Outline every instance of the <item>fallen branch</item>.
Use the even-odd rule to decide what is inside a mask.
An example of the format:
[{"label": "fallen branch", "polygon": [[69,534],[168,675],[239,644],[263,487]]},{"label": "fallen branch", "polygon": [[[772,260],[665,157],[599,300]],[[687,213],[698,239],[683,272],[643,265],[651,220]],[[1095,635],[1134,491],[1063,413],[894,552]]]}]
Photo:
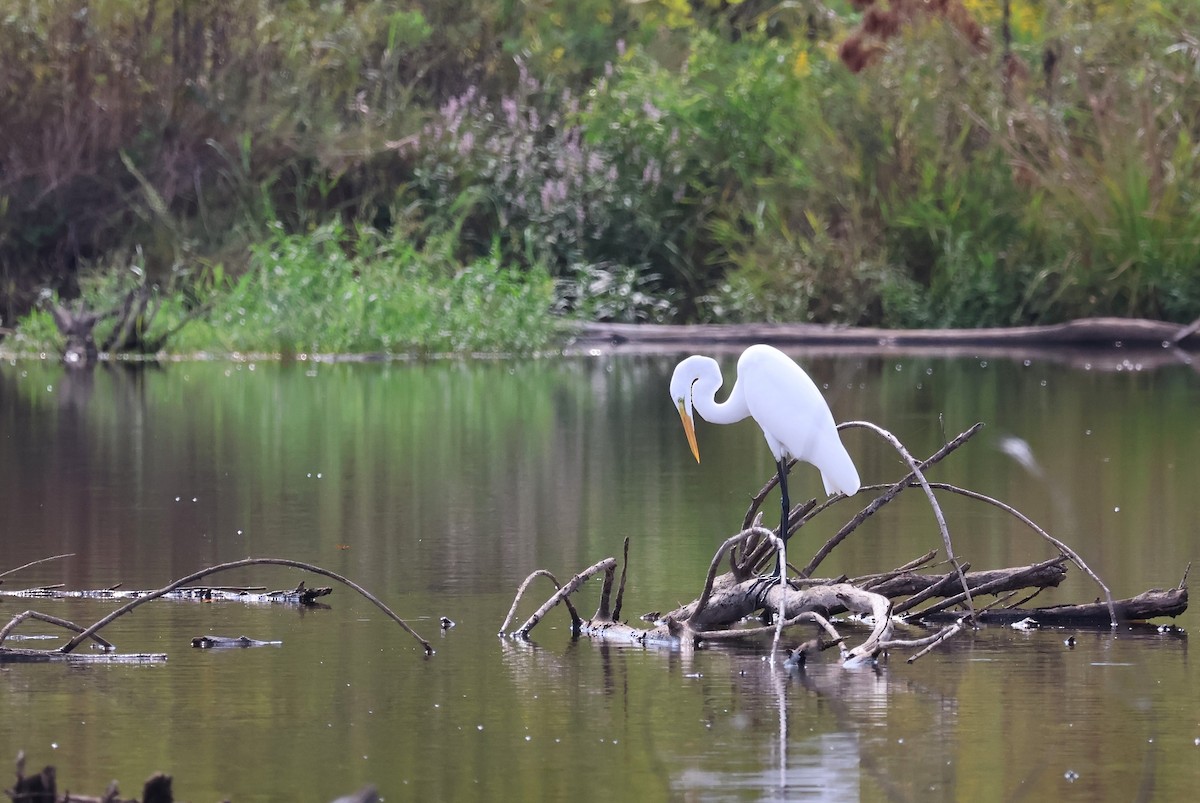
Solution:
[{"label": "fallen branch", "polygon": [[[160,589],[142,594],[86,628],[28,610],[15,619],[21,620],[35,618],[55,623],[76,631],[76,635],[56,651],[42,651],[48,656],[62,656],[72,653],[85,639],[96,638],[96,633],[116,619],[148,601],[162,597],[188,584],[220,572],[257,565],[277,565],[300,569],[331,578],[353,589],[379,608],[421,644],[427,656],[434,652],[431,644],[420,636],[402,619],[376,597],[354,582],[338,574],[315,565],[289,559],[271,558],[249,558],[221,564],[198,571],[177,580]],[[275,592],[303,595],[307,593],[318,596],[328,593],[328,589],[306,589],[301,582],[293,592]],[[0,645],[16,625],[20,621],[11,621],[0,633]],[[6,657],[11,651],[0,646],[0,654]],[[25,653],[39,651],[19,651]]]}]

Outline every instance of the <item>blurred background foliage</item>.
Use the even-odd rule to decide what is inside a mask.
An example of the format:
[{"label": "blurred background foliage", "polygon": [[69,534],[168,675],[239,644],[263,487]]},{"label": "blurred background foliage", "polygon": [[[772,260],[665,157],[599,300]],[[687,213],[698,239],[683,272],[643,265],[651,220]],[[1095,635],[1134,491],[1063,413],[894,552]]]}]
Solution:
[{"label": "blurred background foliage", "polygon": [[0,326],[20,321],[33,342],[46,337],[45,301],[78,298],[97,309],[113,304],[132,280],[164,296],[164,318],[208,310],[173,339],[181,349],[536,350],[554,341],[553,318],[634,321],[813,321],[905,327],[1006,325],[1110,314],[1188,320],[1200,315],[1200,9],[1193,0],[555,0],[192,2],[188,0],[0,0]]}]

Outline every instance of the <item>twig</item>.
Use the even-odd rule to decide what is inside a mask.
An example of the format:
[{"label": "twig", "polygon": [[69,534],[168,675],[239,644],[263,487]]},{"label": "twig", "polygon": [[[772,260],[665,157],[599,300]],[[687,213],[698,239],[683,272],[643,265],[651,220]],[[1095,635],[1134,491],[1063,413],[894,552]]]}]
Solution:
[{"label": "twig", "polygon": [[[954,579],[959,579],[953,574],[947,573],[944,577],[916,594],[895,605],[894,613],[898,615],[914,607],[927,599],[937,595]],[[964,563],[964,572],[969,569],[970,563]]]},{"label": "twig", "polygon": [[0,573],[0,578],[7,576],[39,564],[55,560],[74,557],[76,553],[63,553],[65,554],[56,555],[39,559]]},{"label": "twig", "polygon": [[905,660],[910,664],[932,651],[936,646],[955,635],[963,628],[963,620],[961,619],[948,626],[937,633],[923,639],[907,640],[892,640],[881,644],[881,649],[903,648],[908,647],[925,646],[922,650]]},{"label": "twig", "polygon": [[[741,562],[743,573],[740,577],[762,571],[762,564],[775,555],[776,551],[771,541],[764,539],[759,540]],[[789,522],[788,527],[789,537],[800,527],[806,516],[818,504],[814,498],[795,506],[789,514]],[[835,498],[846,498],[843,494]]]},{"label": "twig", "polygon": [[[1032,600],[1044,590],[1043,587],[1037,587],[1034,591],[1015,603],[1009,605],[1005,605],[1006,609],[1010,609],[1019,608]],[[1014,596],[1017,592],[1013,592]]]},{"label": "twig", "polygon": [[338,574],[314,565],[289,559],[271,558],[247,558],[206,568],[177,580],[162,588],[138,598],[115,610],[89,627],[57,651],[65,654],[70,653],[83,641],[117,618],[144,603],[165,595],[182,586],[218,572],[255,565],[279,565],[300,569],[331,578],[348,586],[373,603],[421,644],[427,656],[432,655],[434,651],[431,644],[420,636],[402,619],[381,601],[356,583]]},{"label": "twig", "polygon": [[937,554],[935,549],[930,551],[888,572],[866,575],[850,580],[856,585],[868,589],[906,573],[910,572],[934,560]]},{"label": "twig", "polygon": [[[702,641],[729,641],[775,633],[776,625],[758,627],[699,632],[696,637]],[[840,636],[834,626],[822,615],[814,611],[807,611],[796,615],[786,621],[779,617],[783,628],[788,628],[807,622],[814,622],[823,629],[834,640],[841,641],[844,637]]]}]

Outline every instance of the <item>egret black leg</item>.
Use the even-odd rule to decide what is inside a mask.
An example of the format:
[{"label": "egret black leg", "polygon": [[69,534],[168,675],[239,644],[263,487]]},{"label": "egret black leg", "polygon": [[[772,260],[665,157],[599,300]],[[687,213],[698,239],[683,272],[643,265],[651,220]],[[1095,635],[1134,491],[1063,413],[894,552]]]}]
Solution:
[{"label": "egret black leg", "polygon": [[[779,535],[786,545],[789,535],[790,503],[787,484],[787,457],[777,461],[777,468],[781,493],[781,522]],[[782,561],[777,557],[775,574],[775,578],[782,577]]]}]

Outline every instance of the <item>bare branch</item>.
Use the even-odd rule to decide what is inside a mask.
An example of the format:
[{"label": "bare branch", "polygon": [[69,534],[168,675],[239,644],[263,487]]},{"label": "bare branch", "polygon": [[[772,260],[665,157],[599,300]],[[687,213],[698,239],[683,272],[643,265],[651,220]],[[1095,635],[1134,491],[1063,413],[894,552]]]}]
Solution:
[{"label": "bare branch", "polygon": [[35,560],[15,568],[0,572],[0,578],[13,574],[42,563],[76,556],[75,553],[63,553],[65,554],[56,555]]},{"label": "bare branch", "polygon": [[520,637],[527,637],[529,633],[554,606],[576,590],[587,580],[600,571],[611,572],[615,570],[616,560],[610,557],[602,560],[573,577],[553,595],[519,628],[513,634]]}]

